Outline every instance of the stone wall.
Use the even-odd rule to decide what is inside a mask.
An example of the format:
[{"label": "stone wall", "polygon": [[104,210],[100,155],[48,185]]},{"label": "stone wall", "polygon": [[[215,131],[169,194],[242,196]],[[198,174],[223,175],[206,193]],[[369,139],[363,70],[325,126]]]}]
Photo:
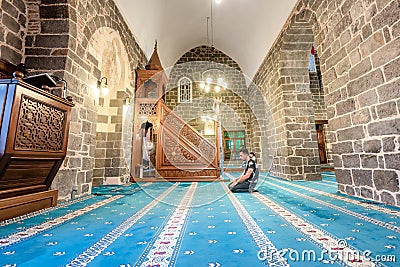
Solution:
[{"label": "stone wall", "polygon": [[27,29],[27,9],[25,3],[30,1],[16,0],[0,0],[0,41],[1,45],[0,52],[0,58],[8,61],[16,65],[21,63],[24,52],[24,48],[25,40]]},{"label": "stone wall", "polygon": [[324,89],[322,83],[322,78],[320,66],[320,62],[317,51],[315,49],[315,55],[314,53],[316,71],[314,72],[310,71],[309,73],[310,85],[310,89],[312,97],[313,105],[314,110],[315,120],[327,120],[327,111],[324,96]]},{"label": "stone wall", "polygon": [[[400,120],[399,111],[400,95],[399,91],[400,25],[399,19],[400,7],[398,0],[369,0],[325,1],[299,0],[298,3],[255,77],[255,81],[264,89],[267,96],[271,91],[283,99],[272,103],[278,133],[283,135],[278,144],[282,154],[289,149],[287,160],[291,159],[301,145],[292,139],[294,132],[292,128],[293,119],[285,108],[286,97],[300,98],[304,98],[305,94],[297,92],[293,95],[289,93],[301,88],[297,84],[306,82],[291,75],[284,75],[283,70],[287,67],[282,65],[286,58],[290,58],[289,67],[299,66],[291,73],[301,72],[303,65],[298,62],[297,58],[306,59],[306,55],[302,55],[302,47],[308,51],[314,35],[320,57],[322,77],[330,129],[334,163],[340,192],[376,200],[395,205],[400,205],[399,181],[400,173]],[[287,177],[283,169],[285,161],[276,160],[277,173]],[[306,26],[302,31],[296,26],[299,21]],[[293,46],[284,45],[289,36],[292,40]],[[297,164],[302,164],[306,158],[302,158]],[[286,140],[288,147],[283,146]],[[297,166],[292,161],[291,166]],[[313,35],[308,38],[305,34]]]},{"label": "stone wall", "polygon": [[[143,68],[147,60],[118,9],[113,1],[85,0],[25,0],[2,0],[0,13],[1,21],[0,39],[2,44],[0,57],[17,64],[24,61],[30,74],[46,72],[52,73],[67,81],[69,95],[73,97],[75,104],[72,115],[67,156],[51,187],[58,189],[60,200],[69,198],[73,189],[77,189],[77,196],[90,193],[93,177],[98,178],[95,182],[100,185],[108,176],[125,180],[129,173],[124,158],[126,154],[122,144],[129,136],[123,135],[124,119],[123,108],[126,98],[133,99],[134,74],[135,68]],[[99,100],[97,93],[97,81],[102,77],[107,77],[110,90],[109,96]],[[106,50],[101,43],[111,39]],[[114,62],[107,61],[110,57]]]},{"label": "stone wall", "polygon": [[[200,46],[190,50],[183,55],[172,68],[169,77],[169,83],[167,87],[166,100],[166,104],[180,116],[187,121],[201,117],[206,106],[212,107],[213,97],[219,97],[222,99],[221,110],[221,120],[223,129],[230,131],[244,130],[246,135],[246,142],[245,146],[250,150],[255,150],[259,155],[260,151],[260,142],[254,142],[253,135],[253,130],[260,132],[259,124],[256,119],[254,125],[248,123],[252,115],[252,111],[248,103],[248,93],[246,79],[237,63],[231,58],[219,50],[206,46]],[[200,82],[206,78],[201,75],[209,69],[215,69],[222,70],[224,80],[228,85],[227,89],[215,95],[211,93],[207,94],[200,87]],[[192,92],[193,103],[178,103],[178,82],[183,77],[188,77],[192,82]],[[198,120],[194,120],[193,123],[202,123]]]}]

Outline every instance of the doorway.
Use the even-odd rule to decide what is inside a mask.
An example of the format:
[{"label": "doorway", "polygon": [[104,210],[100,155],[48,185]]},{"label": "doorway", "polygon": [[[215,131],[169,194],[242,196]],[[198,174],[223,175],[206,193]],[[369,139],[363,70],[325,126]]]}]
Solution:
[{"label": "doorway", "polygon": [[316,123],[316,128],[318,145],[320,161],[321,164],[327,164],[328,162],[327,156],[326,141],[325,134],[324,125],[328,124],[328,121],[326,120],[316,120],[315,125]]},{"label": "doorway", "polygon": [[223,137],[224,151],[224,160],[230,161],[235,160],[240,160],[240,158],[239,153],[242,148],[245,147],[245,131],[224,131]]}]

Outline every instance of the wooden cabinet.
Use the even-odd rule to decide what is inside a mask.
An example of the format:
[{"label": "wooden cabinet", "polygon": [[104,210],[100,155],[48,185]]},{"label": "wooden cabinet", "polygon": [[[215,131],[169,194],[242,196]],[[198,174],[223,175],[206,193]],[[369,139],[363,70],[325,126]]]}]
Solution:
[{"label": "wooden cabinet", "polygon": [[73,103],[30,85],[19,79],[2,79],[0,83],[0,220],[3,220],[40,209],[56,205],[57,199],[57,190],[48,190],[66,155],[68,139],[69,125]]}]

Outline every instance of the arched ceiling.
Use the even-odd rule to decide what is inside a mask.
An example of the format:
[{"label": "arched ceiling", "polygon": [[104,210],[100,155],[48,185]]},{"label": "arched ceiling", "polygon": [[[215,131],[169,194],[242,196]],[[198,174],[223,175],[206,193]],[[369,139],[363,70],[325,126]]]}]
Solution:
[{"label": "arched ceiling", "polygon": [[164,68],[170,67],[187,51],[197,46],[207,44],[207,16],[210,16],[210,1],[213,1],[214,33],[214,46],[231,57],[237,62],[248,77],[252,78],[278,35],[295,4],[297,0],[221,0],[220,4],[216,4],[216,0],[115,0],[122,13],[134,34],[139,44],[149,58],[153,52],[154,40],[158,41],[158,52]]}]

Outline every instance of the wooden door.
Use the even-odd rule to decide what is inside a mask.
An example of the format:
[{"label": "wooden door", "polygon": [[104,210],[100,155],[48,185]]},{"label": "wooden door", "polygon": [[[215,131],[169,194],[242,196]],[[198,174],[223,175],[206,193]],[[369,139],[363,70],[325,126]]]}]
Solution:
[{"label": "wooden door", "polygon": [[323,164],[327,164],[327,157],[326,146],[326,142],[324,132],[324,124],[320,123],[322,124],[316,124],[317,137],[320,160],[320,163]]}]

